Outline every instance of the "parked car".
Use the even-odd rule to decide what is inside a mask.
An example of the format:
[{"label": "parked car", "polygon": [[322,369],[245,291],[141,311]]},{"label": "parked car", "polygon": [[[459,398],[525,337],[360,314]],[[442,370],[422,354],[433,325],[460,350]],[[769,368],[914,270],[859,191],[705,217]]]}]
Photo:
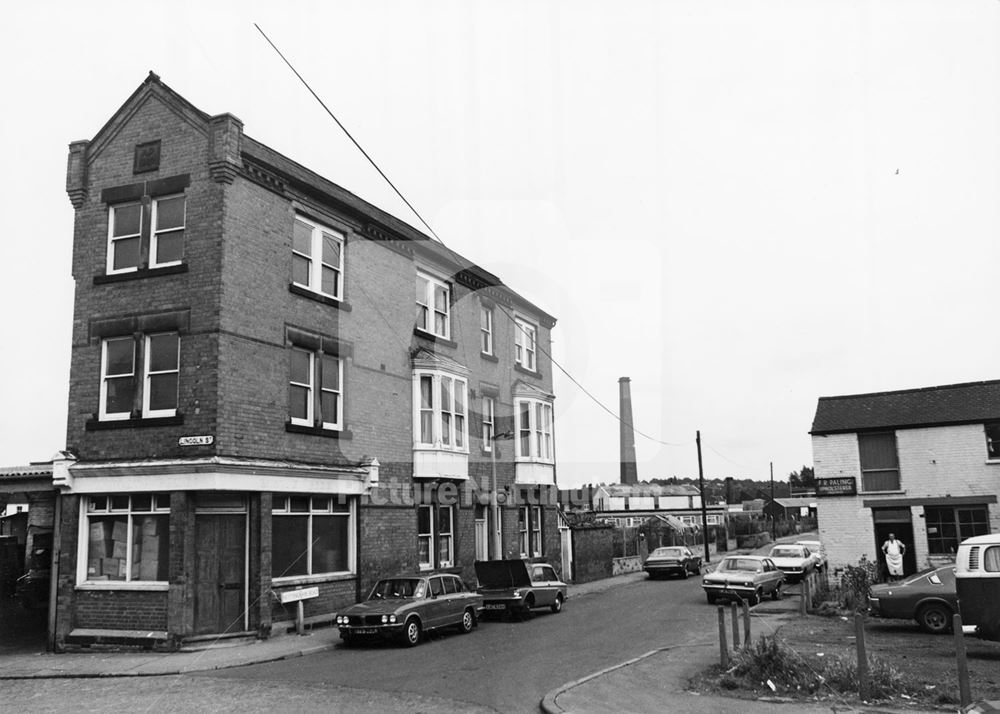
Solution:
[{"label": "parked car", "polygon": [[649,574],[650,579],[665,575],[677,574],[684,578],[691,574],[699,575],[701,571],[702,558],[696,555],[686,546],[657,547],[647,558],[642,569]]},{"label": "parked car", "polygon": [[455,626],[460,632],[467,633],[477,626],[484,602],[481,596],[468,590],[460,578],[450,574],[431,574],[427,575],[402,576],[378,580],[366,601],[353,605],[337,615],[336,620],[342,641],[349,646],[362,639],[396,639],[408,646],[416,646],[427,632]]},{"label": "parked car", "polygon": [[955,566],[948,565],[922,571],[901,581],[874,585],[869,589],[868,608],[871,615],[884,618],[913,619],[927,632],[938,634],[949,632],[952,628],[952,617],[958,610],[958,598],[956,588]]},{"label": "parked car", "polygon": [[518,617],[525,617],[535,608],[547,607],[554,613],[559,613],[567,597],[567,585],[557,577],[552,566],[542,563],[528,563],[520,559],[477,561],[474,565],[479,584],[478,591],[483,597],[485,611],[505,614]]},{"label": "parked car", "polygon": [[804,546],[808,548],[815,561],[815,569],[820,572],[825,572],[828,566],[828,562],[825,547],[820,540],[797,540],[794,544]]},{"label": "parked car", "polygon": [[974,626],[977,637],[992,641],[1000,641],[1000,607],[996,606],[1000,598],[1000,534],[994,533],[967,538],[960,543],[956,557],[956,589],[963,626]]},{"label": "parked car", "polygon": [[769,557],[774,563],[785,575],[788,582],[792,582],[801,580],[815,569],[815,559],[812,555],[810,550],[804,546],[796,544],[777,544],[769,551]]},{"label": "parked car", "polygon": [[718,598],[747,600],[751,605],[757,604],[768,593],[775,601],[782,597],[782,587],[785,577],[770,558],[750,555],[727,556],[719,564],[714,572],[705,576],[702,584],[709,603],[715,603]]}]

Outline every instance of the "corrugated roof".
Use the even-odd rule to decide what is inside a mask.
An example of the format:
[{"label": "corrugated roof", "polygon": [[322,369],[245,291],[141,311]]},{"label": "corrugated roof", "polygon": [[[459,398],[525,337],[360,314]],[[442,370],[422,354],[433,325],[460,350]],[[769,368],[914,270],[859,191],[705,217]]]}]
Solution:
[{"label": "corrugated roof", "polygon": [[891,428],[906,428],[973,423],[1000,419],[1000,380],[994,380],[897,391],[820,398],[810,433],[816,435]]},{"label": "corrugated roof", "polygon": [[816,498],[777,498],[773,500],[778,504],[785,508],[794,507],[816,507]]},{"label": "corrugated roof", "polygon": [[603,487],[611,497],[686,496],[699,495],[699,490],[694,486],[683,484],[671,485],[649,484],[609,484]]}]

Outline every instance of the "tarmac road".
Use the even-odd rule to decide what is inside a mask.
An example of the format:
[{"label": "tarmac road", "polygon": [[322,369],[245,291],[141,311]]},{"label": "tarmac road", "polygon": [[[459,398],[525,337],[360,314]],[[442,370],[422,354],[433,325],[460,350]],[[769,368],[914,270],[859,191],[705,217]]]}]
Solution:
[{"label": "tarmac road", "polygon": [[660,647],[695,642],[714,642],[717,635],[716,608],[707,604],[698,578],[647,581],[640,573],[625,583],[605,591],[571,597],[561,614],[540,613],[528,622],[485,621],[472,635],[444,634],[411,650],[388,644],[348,649],[341,647],[305,658],[246,667],[197,676],[253,682],[296,682],[311,686],[321,683],[389,694],[436,697],[504,712],[536,712],[541,698],[553,688]]}]

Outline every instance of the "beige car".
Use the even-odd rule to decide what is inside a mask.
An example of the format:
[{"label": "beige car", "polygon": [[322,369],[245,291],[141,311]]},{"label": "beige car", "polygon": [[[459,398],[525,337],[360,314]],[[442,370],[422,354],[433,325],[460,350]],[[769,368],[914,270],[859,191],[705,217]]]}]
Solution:
[{"label": "beige car", "polygon": [[757,604],[764,596],[769,595],[775,600],[782,598],[782,587],[785,577],[770,558],[750,555],[735,555],[724,558],[713,572],[704,577],[702,584],[709,603],[715,603],[718,599],[745,600],[751,605]]}]

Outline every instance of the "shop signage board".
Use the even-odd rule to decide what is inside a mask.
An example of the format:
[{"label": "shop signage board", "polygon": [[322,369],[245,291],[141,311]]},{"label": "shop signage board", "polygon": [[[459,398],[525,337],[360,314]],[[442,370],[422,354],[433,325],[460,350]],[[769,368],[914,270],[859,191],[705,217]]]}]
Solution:
[{"label": "shop signage board", "polygon": [[834,477],[832,478],[820,478],[816,479],[816,490],[817,496],[835,496],[856,495],[857,492],[856,477]]}]

